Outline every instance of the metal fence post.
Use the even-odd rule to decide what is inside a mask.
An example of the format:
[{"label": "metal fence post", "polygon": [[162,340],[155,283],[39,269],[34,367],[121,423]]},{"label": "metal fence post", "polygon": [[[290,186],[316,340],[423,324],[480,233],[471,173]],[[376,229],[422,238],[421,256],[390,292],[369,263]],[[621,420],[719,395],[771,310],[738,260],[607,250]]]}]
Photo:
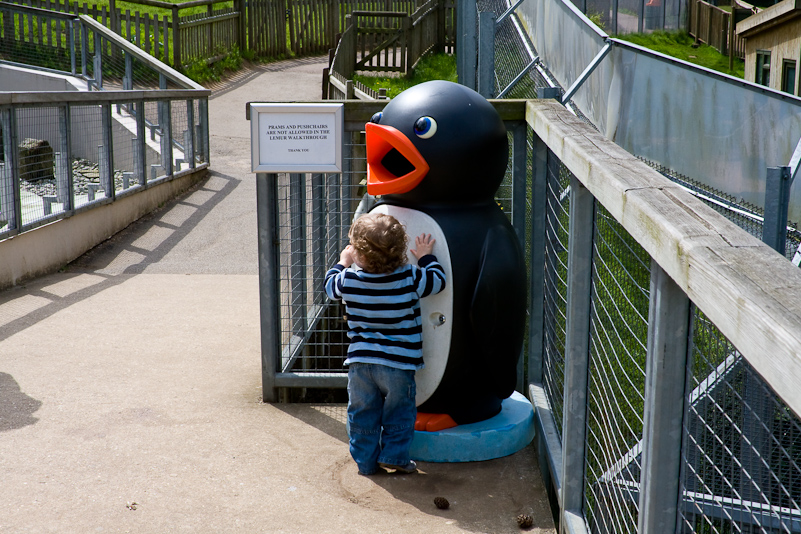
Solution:
[{"label": "metal fence post", "polygon": [[100,186],[104,191],[106,199],[111,199],[115,198],[114,165],[113,134],[112,130],[113,124],[111,113],[111,104],[103,104],[101,107],[101,118],[103,145],[101,149],[103,153],[102,164],[99,165],[100,179]]},{"label": "metal fence post", "polygon": [[80,24],[81,40],[81,71],[84,77],[88,77],[87,66],[87,58],[89,41],[88,38],[88,31],[86,26],[82,23]]},{"label": "metal fence post", "polygon": [[569,444],[563,448],[561,500],[562,506],[561,517],[563,525],[572,521],[567,515],[581,516],[585,490],[584,485],[589,359],[589,340],[592,270],[594,217],[594,197],[575,176],[571,176],[568,253],[566,329],[562,444]]},{"label": "metal fence post", "polygon": [[124,55],[125,66],[124,67],[123,86],[123,90],[133,90],[133,56],[129,52],[125,52]]},{"label": "metal fence post", "polygon": [[529,261],[530,283],[529,325],[528,342],[528,379],[530,383],[541,384],[543,377],[543,353],[544,303],[546,228],[547,165],[548,151],[547,145],[538,136],[534,135],[532,151],[532,179],[530,195],[531,206],[530,254]]},{"label": "metal fence post", "polygon": [[[509,129],[512,135],[512,224],[522,251],[525,255],[526,243],[526,234],[525,229],[526,223],[527,159],[527,137],[528,131],[527,124],[521,120],[510,124]],[[517,379],[517,391],[525,392],[529,389],[525,374],[525,360],[523,350],[518,360]]]},{"label": "metal fence post", "polygon": [[495,25],[496,17],[494,12],[489,11],[479,13],[478,38],[478,55],[477,92],[486,98],[493,98],[495,91],[494,46],[495,48]]},{"label": "metal fence post", "polygon": [[280,300],[279,285],[280,263],[278,230],[277,181],[277,174],[257,173],[257,216],[258,238],[260,317],[261,347],[263,402],[273,402],[277,400],[278,392],[275,386],[276,373],[280,362]]},{"label": "metal fence post", "polygon": [[781,254],[785,256],[786,249],[787,227],[791,180],[791,166],[781,166],[768,168],[767,173],[762,241]]},{"label": "metal fence post", "polygon": [[640,480],[638,534],[661,534],[674,531],[677,524],[680,498],[680,481],[683,428],[682,423],[685,410],[688,337],[690,314],[690,302],[683,290],[669,277],[656,261],[651,261],[651,275],[645,383],[641,473]]},{"label": "metal fence post", "polygon": [[146,153],[146,135],[145,130],[146,126],[145,119],[145,101],[140,101],[135,103],[136,111],[136,136],[133,140],[134,148],[134,171],[138,184],[142,186],[146,185],[147,181],[146,162],[147,164]]},{"label": "metal fence post", "polygon": [[165,175],[169,176],[173,174],[173,160],[172,139],[171,100],[163,100],[159,102],[159,124],[161,132],[160,149],[161,147],[161,165],[164,169]]},{"label": "metal fence post", "polygon": [[198,101],[199,109],[200,138],[199,143],[204,163],[205,162],[210,162],[209,147],[210,146],[209,139],[208,103],[208,98],[204,98]]},{"label": "metal fence post", "polygon": [[0,121],[2,128],[4,159],[4,171],[2,175],[2,179],[0,194],[2,201],[0,208],[7,223],[9,230],[20,231],[22,226],[21,211],[21,202],[18,146],[18,137],[16,129],[16,114],[14,108],[6,107],[0,111]]},{"label": "metal fence post", "polygon": [[196,143],[197,143],[194,125],[195,120],[194,107],[194,100],[186,100],[187,112],[187,133],[185,134],[184,151],[184,159],[188,164],[191,169],[196,168],[195,149]]},{"label": "metal fence post", "polygon": [[457,34],[456,38],[457,76],[459,83],[476,91],[477,46],[475,30],[478,20],[476,5],[472,0],[457,0]]},{"label": "metal fence post", "polygon": [[71,72],[72,76],[76,76],[77,72],[76,50],[75,41],[75,29],[74,25],[75,19],[67,20],[67,33],[68,45],[70,52],[70,58]]},{"label": "metal fence post", "polygon": [[98,89],[102,89],[103,85],[102,66],[102,43],[101,34],[95,31],[94,36],[95,46],[93,62],[95,84]]},{"label": "metal fence post", "polygon": [[62,203],[64,212],[71,211],[75,206],[72,169],[71,118],[70,105],[59,106],[59,116],[60,152],[60,168],[63,170],[57,178],[57,198],[58,202]]}]

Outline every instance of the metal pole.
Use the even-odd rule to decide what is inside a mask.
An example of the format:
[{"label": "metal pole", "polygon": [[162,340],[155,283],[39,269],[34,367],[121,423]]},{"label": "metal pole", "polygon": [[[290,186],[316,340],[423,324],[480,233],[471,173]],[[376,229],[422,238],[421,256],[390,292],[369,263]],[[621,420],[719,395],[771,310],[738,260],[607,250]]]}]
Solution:
[{"label": "metal pole", "polygon": [[68,30],[68,35],[67,35],[70,52],[71,72],[72,76],[76,76],[77,74],[76,46],[75,37],[75,28],[74,24],[75,20],[73,18],[67,22]]},{"label": "metal pole", "polygon": [[2,126],[3,143],[5,170],[3,174],[2,192],[2,205],[0,205],[9,230],[15,230],[17,234],[21,229],[22,224],[21,217],[21,205],[20,182],[18,155],[18,138],[16,130],[16,113],[13,107],[7,107],[0,111],[0,119]]},{"label": "metal pole", "polygon": [[164,169],[165,175],[169,176],[173,174],[172,130],[171,113],[171,101],[162,99],[159,103],[159,123],[161,134],[161,140],[160,144],[161,152],[161,165]]},{"label": "metal pole", "polygon": [[102,45],[101,34],[97,32],[94,33],[95,46],[93,63],[94,69],[94,75],[95,83],[98,89],[102,89],[103,85],[102,68]]},{"label": "metal pole", "polygon": [[642,462],[640,480],[638,534],[660,534],[674,531],[678,518],[679,504],[683,419],[684,413],[690,302],[683,290],[674,282],[656,262],[652,260],[646,365],[642,451]]},{"label": "metal pole", "polygon": [[[523,252],[526,247],[526,234],[525,230],[526,212],[527,166],[527,125],[523,120],[510,124],[509,129],[512,134],[512,224]],[[528,391],[528,385],[526,379],[523,351],[518,359],[517,378],[517,391],[522,392]]]},{"label": "metal pole", "polygon": [[136,108],[136,128],[137,134],[133,141],[135,146],[134,155],[134,171],[139,185],[145,186],[147,182],[146,160],[145,101],[140,101],[135,104]]},{"label": "metal pole", "polygon": [[277,402],[278,392],[274,385],[280,361],[280,304],[279,281],[280,265],[278,223],[278,207],[277,174],[256,173],[257,195],[257,218],[258,240],[261,349],[263,402]]},{"label": "metal pole", "polygon": [[563,105],[567,104],[580,87],[589,77],[592,73],[611,50],[612,46],[612,42],[607,42],[607,43],[569,88],[562,97],[561,101]]},{"label": "metal pole", "polygon": [[457,39],[457,60],[461,59],[462,66],[461,71],[456,70],[459,83],[476,91],[477,43],[476,29],[478,22],[478,17],[475,3],[470,1],[460,0],[457,10],[457,14],[461,13],[460,20],[462,22],[461,26],[457,28],[458,32]]},{"label": "metal pole", "polygon": [[103,104],[101,107],[101,117],[103,144],[103,164],[99,165],[100,177],[100,184],[104,191],[106,199],[113,199],[115,196],[113,149],[113,136],[112,127],[113,123],[111,113],[111,104]]},{"label": "metal pole", "polygon": [[547,181],[547,146],[536,134],[533,141],[532,156],[531,213],[530,252],[529,266],[530,278],[530,287],[528,361],[528,379],[530,383],[541,384],[543,371],[544,308],[545,258],[546,236],[545,232]]},{"label": "metal pole", "polygon": [[584,496],[585,449],[587,418],[587,394],[589,366],[589,342],[594,216],[594,197],[575,177],[571,176],[568,254],[566,329],[563,424],[562,443],[566,445],[563,449],[561,500],[562,506],[562,521],[566,522],[568,513],[581,514]]},{"label": "metal pole", "polygon": [[486,98],[493,98],[495,91],[494,52],[495,28],[495,12],[487,11],[479,13],[478,44],[478,57],[477,92]]},{"label": "metal pole", "polygon": [[188,130],[187,141],[184,147],[184,160],[188,163],[189,168],[193,169],[196,167],[195,148],[197,141],[195,137],[194,118],[194,100],[186,100],[187,112],[187,126]]},{"label": "metal pole", "polygon": [[209,137],[208,104],[208,98],[204,98],[199,101],[200,127],[201,139],[200,138],[201,152],[203,157],[203,161],[209,163],[210,161],[209,146],[210,146]]},{"label": "metal pole", "polygon": [[124,54],[125,68],[124,66],[123,89],[126,90],[133,90],[133,57],[130,53],[126,52]]},{"label": "metal pole", "polygon": [[618,18],[619,0],[612,0],[612,27],[611,32],[614,36],[618,34]]},{"label": "metal pole", "polygon": [[80,25],[81,37],[81,65],[82,73],[84,77],[88,77],[87,68],[87,64],[88,44],[89,44],[87,27],[83,24]]},{"label": "metal pole", "polygon": [[787,226],[791,179],[791,166],[786,166],[767,168],[767,174],[762,241],[781,254],[785,256],[786,248]]},{"label": "metal pole", "polygon": [[646,0],[641,0],[639,3],[638,26],[637,33],[643,33],[644,20],[645,12],[645,8]]},{"label": "metal pole", "polygon": [[61,143],[61,149],[62,167],[65,169],[64,174],[63,181],[57,183],[63,190],[59,191],[59,200],[63,205],[63,210],[65,214],[75,208],[72,167],[71,136],[71,116],[70,107],[68,104],[59,107],[59,131]]}]

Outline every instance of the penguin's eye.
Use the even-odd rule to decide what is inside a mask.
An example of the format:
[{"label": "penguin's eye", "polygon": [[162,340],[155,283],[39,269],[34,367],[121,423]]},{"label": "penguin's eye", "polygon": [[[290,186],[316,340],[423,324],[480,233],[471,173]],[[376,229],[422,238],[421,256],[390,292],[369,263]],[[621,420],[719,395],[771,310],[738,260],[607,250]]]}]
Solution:
[{"label": "penguin's eye", "polygon": [[383,113],[381,112],[377,112],[371,117],[370,122],[372,123],[379,124],[382,117],[383,117]]},{"label": "penguin's eye", "polygon": [[422,139],[429,139],[437,132],[437,122],[431,117],[425,116],[418,118],[414,125],[414,131],[416,135]]}]

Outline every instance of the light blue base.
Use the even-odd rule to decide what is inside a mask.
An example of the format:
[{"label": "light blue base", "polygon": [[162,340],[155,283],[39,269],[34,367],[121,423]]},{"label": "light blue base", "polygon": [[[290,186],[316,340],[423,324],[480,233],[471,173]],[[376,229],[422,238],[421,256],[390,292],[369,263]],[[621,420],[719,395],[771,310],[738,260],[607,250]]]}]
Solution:
[{"label": "light blue base", "polygon": [[460,462],[483,461],[508,456],[520,450],[531,442],[535,434],[533,407],[526,397],[515,391],[512,396],[502,402],[502,408],[499,414],[487,420],[476,423],[464,425],[436,432],[427,432],[415,431],[410,453],[412,459],[429,462]]}]

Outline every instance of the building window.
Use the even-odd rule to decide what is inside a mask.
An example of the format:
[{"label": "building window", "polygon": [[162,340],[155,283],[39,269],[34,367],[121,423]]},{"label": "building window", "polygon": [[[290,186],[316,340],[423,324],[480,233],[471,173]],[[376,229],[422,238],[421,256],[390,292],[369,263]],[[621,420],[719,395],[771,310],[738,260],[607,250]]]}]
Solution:
[{"label": "building window", "polygon": [[781,90],[790,94],[795,94],[796,63],[794,60],[783,60],[782,77],[782,85]]},{"label": "building window", "polygon": [[765,86],[769,86],[770,80],[770,51],[762,51],[758,50],[756,53],[756,65],[755,82]]}]

